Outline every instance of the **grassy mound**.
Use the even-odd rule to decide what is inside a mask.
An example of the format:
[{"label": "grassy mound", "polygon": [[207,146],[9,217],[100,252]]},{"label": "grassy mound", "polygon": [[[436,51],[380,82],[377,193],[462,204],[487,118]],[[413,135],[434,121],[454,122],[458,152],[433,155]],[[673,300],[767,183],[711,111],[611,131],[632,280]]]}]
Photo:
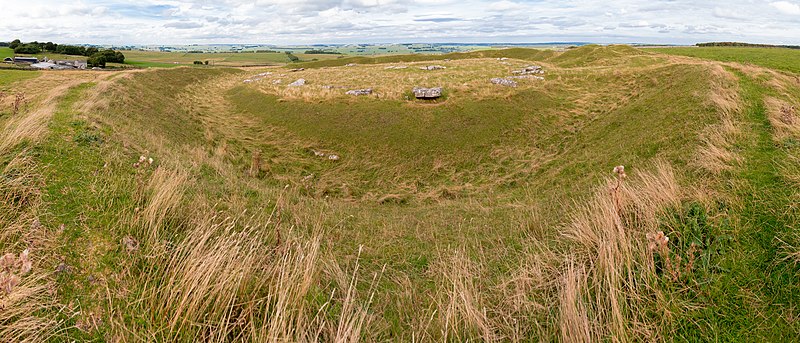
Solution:
[{"label": "grassy mound", "polygon": [[422,54],[410,55],[396,55],[372,57],[350,57],[319,61],[301,63],[297,65],[306,68],[313,68],[342,66],[353,63],[358,64],[377,64],[407,62],[437,61],[450,60],[457,60],[481,58],[511,58],[530,61],[539,61],[544,60],[555,55],[555,51],[540,49],[510,48],[509,49],[487,50],[477,51],[465,53],[453,53],[438,55],[426,55]]},{"label": "grassy mound", "polygon": [[[443,56],[367,58],[356,67],[318,63],[307,71],[182,68],[103,74],[40,73],[36,79],[15,78],[4,86],[26,91],[47,89],[19,113],[2,115],[0,196],[1,251],[20,261],[31,258],[32,271],[10,268],[0,277],[22,280],[2,301],[15,311],[0,313],[0,340],[40,337],[60,340],[249,341],[483,341],[724,340],[745,336],[774,341],[799,335],[791,314],[798,300],[794,198],[797,180],[795,106],[800,89],[792,77],[766,69],[680,61],[626,47],[589,46],[560,53],[518,49]],[[538,60],[545,68],[544,80],[522,80],[516,89],[492,85],[486,80]],[[420,82],[438,83],[450,91],[446,99],[432,103],[403,98],[401,90]],[[378,93],[370,97],[347,97],[322,85],[352,87],[368,83]],[[299,89],[272,82],[302,77],[309,83]],[[449,68],[432,72],[413,68],[433,60]],[[385,69],[402,63],[407,69]]]},{"label": "grassy mound", "polygon": [[647,58],[647,53],[641,50],[636,49],[626,45],[614,45],[608,46],[590,45],[587,45],[568,50],[556,56],[548,61],[562,67],[602,66],[618,64],[624,66],[638,65],[656,62],[651,58]]},{"label": "grassy mound", "polygon": [[796,73],[800,73],[800,51],[794,49],[776,48],[756,48],[734,47],[700,47],[696,48],[680,47],[675,47],[671,48],[666,48],[648,49],[648,51],[659,53],[693,57],[726,62],[734,62],[744,64],[749,64]]}]

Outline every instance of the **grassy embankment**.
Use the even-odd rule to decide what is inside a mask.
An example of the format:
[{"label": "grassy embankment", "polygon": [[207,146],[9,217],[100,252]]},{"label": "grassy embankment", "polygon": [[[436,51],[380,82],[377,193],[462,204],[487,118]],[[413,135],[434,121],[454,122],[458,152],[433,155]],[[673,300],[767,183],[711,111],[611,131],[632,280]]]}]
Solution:
[{"label": "grassy embankment", "polygon": [[[193,61],[207,61],[214,66],[257,66],[282,65],[291,62],[286,53],[195,53],[155,52],[147,51],[122,51],[126,57],[126,64],[120,64],[112,63],[108,66],[119,67],[133,66],[145,68],[152,67],[170,68],[182,66],[193,66]],[[87,60],[86,56],[63,55],[44,52],[36,55],[24,55],[37,57],[41,59],[45,57],[55,60]],[[313,55],[303,54],[295,54],[302,61],[335,59],[342,55],[317,54]],[[5,47],[0,47],[0,58],[11,57],[15,55],[12,49]]]},{"label": "grassy embankment", "polygon": [[646,49],[649,51],[660,53],[693,57],[726,62],[734,62],[744,64],[752,64],[777,70],[782,70],[794,73],[800,73],[800,50],[780,48],[758,48],[736,47],[683,47],[681,48],[676,47],[672,48],[662,48]]},{"label": "grassy embankment", "polygon": [[[194,61],[209,61],[209,65],[220,66],[239,66],[254,65],[258,66],[279,65],[285,64],[291,62],[288,56],[284,52],[268,53],[190,53],[166,52],[139,51],[122,51],[126,57],[126,64],[142,67],[172,67],[184,65],[192,65]],[[315,55],[297,54],[296,56],[304,61],[309,61],[315,59],[336,59],[338,55],[321,54]]]},{"label": "grassy embankment", "polygon": [[[3,253],[33,246],[34,273],[22,276],[29,293],[17,290],[12,308],[37,309],[20,317],[0,317],[13,330],[30,326],[33,334],[56,332],[59,338],[110,340],[401,340],[620,340],[723,339],[741,335],[774,339],[797,337],[791,314],[797,299],[796,266],[789,261],[800,240],[791,230],[793,193],[786,182],[797,182],[795,127],[774,100],[764,106],[764,95],[795,103],[799,87],[781,74],[754,77],[752,68],[726,70],[715,63],[681,63],[630,48],[589,46],[560,54],[520,49],[431,57],[449,69],[434,72],[415,69],[420,56],[335,60],[336,64],[408,64],[409,69],[387,70],[383,66],[334,67],[333,61],[305,64],[323,69],[291,74],[279,71],[257,82],[242,83],[257,71],[182,68],[123,74],[112,80],[87,79],[58,98],[46,134],[5,144],[2,195],[16,204],[0,220],[14,234],[0,237]],[[531,63],[545,65],[546,80],[522,80],[516,90],[490,85],[487,79]],[[448,89],[448,99],[434,103],[405,100],[403,89],[421,83],[435,83]],[[379,96],[348,99],[321,86],[372,86]],[[302,90],[289,90],[270,81],[305,77],[310,83]],[[624,163],[629,177],[618,184],[609,170]],[[42,78],[14,83],[14,88],[25,89],[45,82]],[[18,127],[27,112],[2,124]],[[315,155],[314,151],[341,156],[337,162]],[[658,230],[670,237],[665,245],[655,234]],[[47,288],[56,294],[48,303]]]}]

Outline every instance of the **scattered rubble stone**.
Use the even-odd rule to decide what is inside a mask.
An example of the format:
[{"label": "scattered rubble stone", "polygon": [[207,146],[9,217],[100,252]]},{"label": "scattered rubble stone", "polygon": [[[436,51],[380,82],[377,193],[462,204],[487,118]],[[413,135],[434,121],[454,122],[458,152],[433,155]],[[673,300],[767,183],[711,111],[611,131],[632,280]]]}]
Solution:
[{"label": "scattered rubble stone", "polygon": [[304,79],[299,79],[293,82],[288,85],[290,87],[297,87],[302,86],[306,84],[306,80]]},{"label": "scattered rubble stone", "polygon": [[492,84],[500,85],[510,87],[516,87],[518,86],[517,82],[506,78],[493,78],[490,80]]},{"label": "scattered rubble stone", "polygon": [[537,66],[533,65],[531,66],[527,66],[520,70],[512,71],[513,74],[527,75],[540,74],[544,74],[544,71],[541,66]]},{"label": "scattered rubble stone", "polygon": [[328,159],[332,161],[337,161],[341,158],[338,155],[332,154],[328,156]]},{"label": "scattered rubble stone", "polygon": [[370,95],[374,92],[371,88],[368,88],[364,89],[348,90],[345,94],[349,95],[358,96],[363,96]]},{"label": "scattered rubble stone", "polygon": [[426,88],[416,87],[412,89],[414,96],[418,99],[435,99],[441,97],[443,93],[443,87]]},{"label": "scattered rubble stone", "polygon": [[289,72],[296,72],[303,71],[306,69],[302,68],[296,68],[294,69],[290,69]]},{"label": "scattered rubble stone", "polygon": [[355,63],[349,63],[344,66],[346,67],[353,67],[358,65]]},{"label": "scattered rubble stone", "polygon": [[519,75],[515,76],[511,76],[505,77],[508,79],[531,79],[544,80],[544,77],[532,75]]},{"label": "scattered rubble stone", "polygon": [[446,67],[445,66],[437,65],[428,65],[430,66],[424,66],[419,68],[422,70],[439,70],[446,69]]}]

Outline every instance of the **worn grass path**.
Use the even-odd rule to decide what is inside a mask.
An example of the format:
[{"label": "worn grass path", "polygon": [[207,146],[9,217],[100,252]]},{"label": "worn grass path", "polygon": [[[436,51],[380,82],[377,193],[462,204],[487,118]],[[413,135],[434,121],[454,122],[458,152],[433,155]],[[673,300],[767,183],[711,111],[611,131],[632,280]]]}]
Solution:
[{"label": "worn grass path", "polygon": [[731,233],[734,238],[718,262],[719,272],[705,284],[701,284],[696,297],[704,307],[686,321],[675,337],[675,341],[744,341],[773,342],[790,341],[800,335],[800,324],[797,307],[800,296],[800,285],[797,281],[800,270],[797,265],[785,259],[780,250],[781,243],[778,238],[798,228],[797,213],[792,212],[791,199],[792,191],[779,169],[780,163],[786,160],[786,153],[774,144],[771,127],[762,98],[771,91],[747,75],[737,71],[745,106],[742,116],[747,133],[738,146],[746,160],[742,166],[730,175],[726,188],[739,201],[734,211],[735,231]]}]

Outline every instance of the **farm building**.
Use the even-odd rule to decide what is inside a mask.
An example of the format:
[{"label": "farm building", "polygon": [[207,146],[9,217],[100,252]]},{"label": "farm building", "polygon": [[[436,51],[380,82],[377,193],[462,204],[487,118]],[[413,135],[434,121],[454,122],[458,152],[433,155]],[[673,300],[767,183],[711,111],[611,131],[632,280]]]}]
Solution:
[{"label": "farm building", "polygon": [[50,62],[42,61],[44,62],[35,63],[31,64],[31,67],[41,69],[59,70],[68,69],[73,69],[73,67],[60,65]]},{"label": "farm building", "polygon": [[86,61],[73,60],[75,61],[61,60],[54,61],[54,63],[60,66],[63,66],[71,68],[80,69],[86,69],[87,65]]},{"label": "farm building", "polygon": [[39,62],[38,58],[34,57],[14,57],[13,60],[13,62],[18,63],[29,63],[34,64]]},{"label": "farm building", "polygon": [[4,58],[3,62],[8,63],[13,63],[13,59],[9,57],[5,57],[7,58]]}]

